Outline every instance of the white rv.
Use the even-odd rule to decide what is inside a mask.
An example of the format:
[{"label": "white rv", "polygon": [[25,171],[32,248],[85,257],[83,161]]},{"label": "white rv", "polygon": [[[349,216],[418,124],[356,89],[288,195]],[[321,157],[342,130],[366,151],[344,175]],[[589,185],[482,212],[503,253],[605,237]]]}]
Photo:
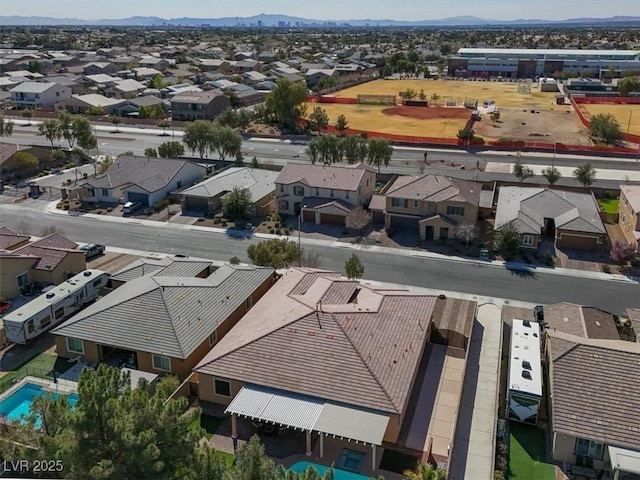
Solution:
[{"label": "white rv", "polygon": [[100,270],[86,270],[79,274],[51,289],[19,308],[6,314],[3,318],[4,327],[7,341],[21,344],[25,344],[51,328],[55,326],[96,299],[102,288],[106,286],[110,275]]}]

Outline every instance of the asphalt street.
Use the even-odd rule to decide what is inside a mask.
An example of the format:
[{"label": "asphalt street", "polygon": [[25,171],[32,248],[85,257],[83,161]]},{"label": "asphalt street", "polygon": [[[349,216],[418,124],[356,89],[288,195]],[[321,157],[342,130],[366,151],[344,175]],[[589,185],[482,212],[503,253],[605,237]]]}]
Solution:
[{"label": "asphalt street", "polygon": [[[373,280],[468,293],[481,296],[512,299],[521,301],[546,304],[563,301],[594,306],[622,315],[628,307],[640,307],[640,286],[636,283],[614,280],[606,280],[546,273],[541,269],[526,271],[509,270],[502,266],[482,265],[458,260],[418,257],[408,253],[374,253],[363,247],[358,254],[365,266],[365,278]],[[44,227],[55,226],[71,239],[81,242],[100,243],[109,246],[167,253],[177,253],[226,261],[235,255],[247,262],[246,247],[257,240],[228,239],[224,234],[180,228],[159,223],[155,226],[142,225],[134,220],[126,223],[114,223],[96,219],[51,214],[44,211],[44,201],[32,200],[17,204],[11,203],[12,197],[0,196],[0,225],[11,227],[28,224],[32,235],[36,235]],[[323,267],[342,272],[346,258],[354,251],[348,248],[328,246],[305,246],[318,253]]]}]

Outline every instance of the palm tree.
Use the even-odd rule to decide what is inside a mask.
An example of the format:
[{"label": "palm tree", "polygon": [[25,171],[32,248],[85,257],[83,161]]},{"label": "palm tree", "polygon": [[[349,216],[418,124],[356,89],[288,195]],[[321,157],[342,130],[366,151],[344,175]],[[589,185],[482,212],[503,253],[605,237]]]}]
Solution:
[{"label": "palm tree", "polygon": [[418,465],[414,471],[407,470],[402,474],[409,480],[446,480],[446,471],[441,469],[434,468],[431,464],[425,462]]}]

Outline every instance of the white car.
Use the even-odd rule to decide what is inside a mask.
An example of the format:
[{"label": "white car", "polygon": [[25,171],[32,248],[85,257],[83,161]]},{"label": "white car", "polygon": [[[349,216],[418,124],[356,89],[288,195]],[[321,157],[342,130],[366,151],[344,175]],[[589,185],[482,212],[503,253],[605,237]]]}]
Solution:
[{"label": "white car", "polygon": [[126,202],[123,207],[122,211],[123,215],[133,214],[138,209],[142,208],[142,203],[138,202]]}]

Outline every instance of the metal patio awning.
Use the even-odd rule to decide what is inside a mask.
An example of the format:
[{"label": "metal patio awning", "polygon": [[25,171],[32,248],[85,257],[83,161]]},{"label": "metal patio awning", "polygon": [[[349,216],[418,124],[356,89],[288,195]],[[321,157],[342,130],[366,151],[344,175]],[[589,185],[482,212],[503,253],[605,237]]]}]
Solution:
[{"label": "metal patio awning", "polygon": [[253,385],[245,385],[235,397],[224,412],[302,430],[319,432],[329,435],[375,445],[381,445],[389,420],[389,415],[378,413],[352,406],[346,406],[307,396],[270,388]]},{"label": "metal patio awning", "polygon": [[640,452],[623,448],[608,446],[609,455],[612,467],[614,470],[618,470],[622,472],[640,475]]}]

